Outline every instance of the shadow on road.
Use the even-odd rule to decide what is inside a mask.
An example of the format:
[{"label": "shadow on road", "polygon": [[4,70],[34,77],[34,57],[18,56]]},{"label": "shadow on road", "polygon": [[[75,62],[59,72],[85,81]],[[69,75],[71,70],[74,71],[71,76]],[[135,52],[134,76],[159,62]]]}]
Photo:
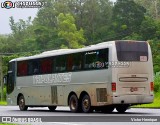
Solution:
[{"label": "shadow on road", "polygon": [[128,111],[124,113],[119,113],[115,111],[114,111],[111,113],[97,112],[94,111],[90,113],[72,113],[71,111],[67,110],[58,110],[52,111],[45,109],[34,109],[31,108],[26,111],[21,111],[17,109],[18,110],[8,110],[14,112],[15,112],[15,111],[20,113],[21,112],[27,113],[26,112],[28,113],[33,112],[37,113],[40,112],[41,112],[42,116],[44,112],[45,113],[56,113],[60,114],[58,113],[68,114],[66,115],[73,114],[71,115],[76,114],[76,115],[79,114],[91,114],[89,115],[93,114],[94,115],[99,114],[103,114],[118,115],[151,115],[154,113],[148,113],[144,112],[146,113],[142,112],[133,112],[129,111],[131,112]]}]

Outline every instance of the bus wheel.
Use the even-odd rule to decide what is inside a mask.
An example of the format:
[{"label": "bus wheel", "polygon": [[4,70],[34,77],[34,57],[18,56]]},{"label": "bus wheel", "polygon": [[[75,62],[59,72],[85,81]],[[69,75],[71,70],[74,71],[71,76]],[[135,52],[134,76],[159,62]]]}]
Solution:
[{"label": "bus wheel", "polygon": [[117,106],[116,109],[119,113],[123,113],[127,110],[129,106],[127,105],[119,105],[121,106]]},{"label": "bus wheel", "polygon": [[88,113],[92,111],[91,103],[89,95],[85,95],[82,99],[81,103],[82,109],[82,110],[84,113]]},{"label": "bus wheel", "polygon": [[114,106],[103,106],[102,108],[101,106],[101,111],[105,113],[112,113],[114,109]]},{"label": "bus wheel", "polygon": [[79,110],[78,98],[77,97],[74,93],[69,99],[69,105],[71,112],[78,112]]},{"label": "bus wheel", "polygon": [[25,100],[23,95],[21,95],[18,100],[19,109],[22,111],[26,111],[28,108],[25,104]]},{"label": "bus wheel", "polygon": [[51,111],[56,111],[54,110],[58,107],[56,106],[48,106],[48,109]]}]

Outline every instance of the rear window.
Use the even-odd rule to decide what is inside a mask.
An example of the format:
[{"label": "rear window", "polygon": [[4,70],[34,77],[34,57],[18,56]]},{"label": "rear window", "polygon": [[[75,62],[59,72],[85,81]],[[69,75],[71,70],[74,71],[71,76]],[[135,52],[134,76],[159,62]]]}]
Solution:
[{"label": "rear window", "polygon": [[116,41],[117,57],[119,62],[120,61],[148,61],[148,46],[147,42],[135,42],[127,41],[129,42],[125,41]]}]

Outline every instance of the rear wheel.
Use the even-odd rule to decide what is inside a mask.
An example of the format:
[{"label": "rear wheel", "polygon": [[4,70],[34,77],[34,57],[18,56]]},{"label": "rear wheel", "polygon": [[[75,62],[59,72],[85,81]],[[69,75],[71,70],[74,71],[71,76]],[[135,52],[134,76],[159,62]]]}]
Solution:
[{"label": "rear wheel", "polygon": [[79,105],[77,96],[74,94],[72,96],[71,94],[69,101],[69,105],[71,112],[78,112],[79,110]]},{"label": "rear wheel", "polygon": [[48,106],[49,110],[52,111],[56,111],[54,110],[58,107],[56,106]]},{"label": "rear wheel", "polygon": [[120,105],[116,107],[116,109],[119,113],[123,113],[130,107],[128,105]]},{"label": "rear wheel", "polygon": [[92,111],[91,103],[89,95],[84,95],[84,97],[83,97],[81,102],[82,110],[84,113],[88,113]]},{"label": "rear wheel", "polygon": [[26,111],[28,108],[25,104],[25,99],[23,95],[21,95],[18,100],[19,109],[22,111]]}]

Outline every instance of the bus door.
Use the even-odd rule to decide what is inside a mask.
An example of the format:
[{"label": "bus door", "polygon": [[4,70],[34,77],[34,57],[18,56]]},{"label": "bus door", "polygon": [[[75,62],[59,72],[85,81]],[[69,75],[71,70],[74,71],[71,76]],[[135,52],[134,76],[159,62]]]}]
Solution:
[{"label": "bus door", "polygon": [[11,61],[13,62],[9,62],[8,71],[8,73],[7,78],[8,76],[7,81],[7,94],[9,94],[13,92],[15,84],[15,61]]}]

